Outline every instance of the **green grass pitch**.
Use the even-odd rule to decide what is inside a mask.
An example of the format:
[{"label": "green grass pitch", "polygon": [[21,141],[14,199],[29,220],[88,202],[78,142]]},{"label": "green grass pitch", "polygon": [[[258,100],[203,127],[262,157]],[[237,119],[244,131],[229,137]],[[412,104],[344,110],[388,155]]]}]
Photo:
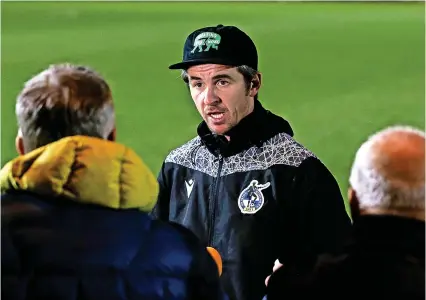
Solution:
[{"label": "green grass pitch", "polygon": [[263,74],[263,86],[260,92],[260,99],[264,106],[287,119],[293,127],[296,139],[316,153],[338,179],[342,192],[346,198],[348,172],[357,147],[371,133],[391,124],[406,124],[424,128],[425,99],[424,3],[370,3],[220,2],[214,3],[194,2],[178,3],[142,2],[110,3],[58,2],[54,3],[2,2],[1,119],[1,165],[15,156],[14,143],[16,124],[14,113],[14,100],[24,81],[50,64],[64,61],[89,65],[97,69],[110,83],[116,103],[118,140],[136,150],[156,174],[169,150],[194,137],[200,118],[177,71],[167,70],[168,65],[180,60],[184,39],[192,30],[209,25],[228,24],[238,25],[253,38],[258,47],[260,70]]}]

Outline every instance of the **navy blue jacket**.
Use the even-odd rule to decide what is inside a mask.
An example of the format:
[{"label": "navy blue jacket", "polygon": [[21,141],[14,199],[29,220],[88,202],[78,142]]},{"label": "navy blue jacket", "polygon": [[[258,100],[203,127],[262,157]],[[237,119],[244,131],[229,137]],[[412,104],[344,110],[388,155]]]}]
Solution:
[{"label": "navy blue jacket", "polygon": [[147,214],[134,209],[120,210],[56,199],[45,199],[20,192],[1,196],[2,214],[2,228],[1,249],[2,253],[1,300],[39,299],[72,300],[79,299],[90,300],[171,299],[220,299],[217,268],[214,262],[192,233],[178,225],[171,225],[151,219]]},{"label": "navy blue jacket", "polygon": [[164,162],[158,178],[160,185],[159,198],[152,214],[160,219],[177,222],[192,230],[204,244],[218,250],[223,259],[223,273],[221,280],[224,289],[231,300],[259,300],[266,292],[264,281],[271,271],[276,259],[288,267],[310,268],[319,253],[338,251],[351,228],[351,221],[345,209],[344,202],[337,181],[324,164],[310,151],[292,138],[293,132],[287,121],[265,109],[256,100],[254,111],[243,119],[226,134],[230,136],[229,142],[224,136],[214,135],[203,121],[197,129],[198,137],[171,151]]},{"label": "navy blue jacket", "polygon": [[155,204],[158,192],[158,184],[156,178],[134,151],[124,145],[100,139],[81,136],[74,136],[65,138],[20,156],[7,163],[0,171],[0,179],[2,215],[2,232],[1,249],[2,253],[1,300],[37,299],[78,300],[203,299],[221,299],[219,292],[219,273],[215,262],[193,233],[178,224],[172,225],[152,220],[148,214]]}]

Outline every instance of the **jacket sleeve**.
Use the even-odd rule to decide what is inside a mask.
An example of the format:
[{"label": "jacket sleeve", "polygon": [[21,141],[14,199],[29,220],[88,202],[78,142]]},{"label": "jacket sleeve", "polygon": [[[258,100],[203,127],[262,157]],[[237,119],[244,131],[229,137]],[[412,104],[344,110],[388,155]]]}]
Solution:
[{"label": "jacket sleeve", "polygon": [[154,207],[150,215],[155,219],[159,219],[164,221],[168,221],[169,219],[170,192],[170,188],[168,184],[167,176],[165,168],[166,168],[164,161],[162,166],[157,178],[159,185],[159,192],[156,205]]},{"label": "jacket sleeve", "polygon": [[326,252],[334,252],[344,245],[345,241],[348,236],[351,229],[351,220],[345,208],[344,201],[337,182],[325,165],[316,158],[311,157],[304,160],[297,169],[292,181],[291,196],[288,200],[283,201],[282,208],[280,211],[281,229],[285,231],[280,249],[279,259],[284,265],[293,263],[298,264],[305,264],[309,266],[314,262],[318,254]]}]

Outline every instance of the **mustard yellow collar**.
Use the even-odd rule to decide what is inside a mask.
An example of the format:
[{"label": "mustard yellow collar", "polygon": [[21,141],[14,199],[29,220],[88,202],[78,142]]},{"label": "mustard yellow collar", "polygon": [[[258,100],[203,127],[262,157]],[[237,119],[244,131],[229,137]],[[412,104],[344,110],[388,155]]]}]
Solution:
[{"label": "mustard yellow collar", "polygon": [[0,172],[0,186],[2,193],[14,190],[21,190],[47,196],[59,196],[71,199],[77,202],[94,204],[117,209],[138,208],[144,211],[151,211],[156,202],[158,190],[157,180],[149,169],[133,150],[120,144],[96,138],[81,136],[71,136],[60,140],[18,157],[7,163]]}]

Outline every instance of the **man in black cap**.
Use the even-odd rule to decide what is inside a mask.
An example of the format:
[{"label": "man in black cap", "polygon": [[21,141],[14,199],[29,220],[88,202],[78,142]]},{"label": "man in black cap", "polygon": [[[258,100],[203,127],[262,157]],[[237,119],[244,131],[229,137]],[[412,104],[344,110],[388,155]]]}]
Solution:
[{"label": "man in black cap", "polygon": [[264,282],[277,258],[287,269],[308,270],[318,253],[335,251],[341,245],[351,226],[338,185],[334,177],[315,155],[293,139],[293,131],[287,121],[263,108],[257,97],[262,82],[258,67],[258,60],[256,47],[250,37],[236,27],[219,25],[197,30],[190,34],[185,42],[182,62],[172,65],[169,69],[181,69],[183,79],[188,86],[192,98],[203,120],[197,129],[198,136],[171,152],[165,160],[158,178],[160,185],[159,199],[153,214],[158,218],[177,222],[191,229],[206,246],[212,246],[218,250],[223,260],[222,284],[231,299],[245,300],[261,299],[265,292]]}]

